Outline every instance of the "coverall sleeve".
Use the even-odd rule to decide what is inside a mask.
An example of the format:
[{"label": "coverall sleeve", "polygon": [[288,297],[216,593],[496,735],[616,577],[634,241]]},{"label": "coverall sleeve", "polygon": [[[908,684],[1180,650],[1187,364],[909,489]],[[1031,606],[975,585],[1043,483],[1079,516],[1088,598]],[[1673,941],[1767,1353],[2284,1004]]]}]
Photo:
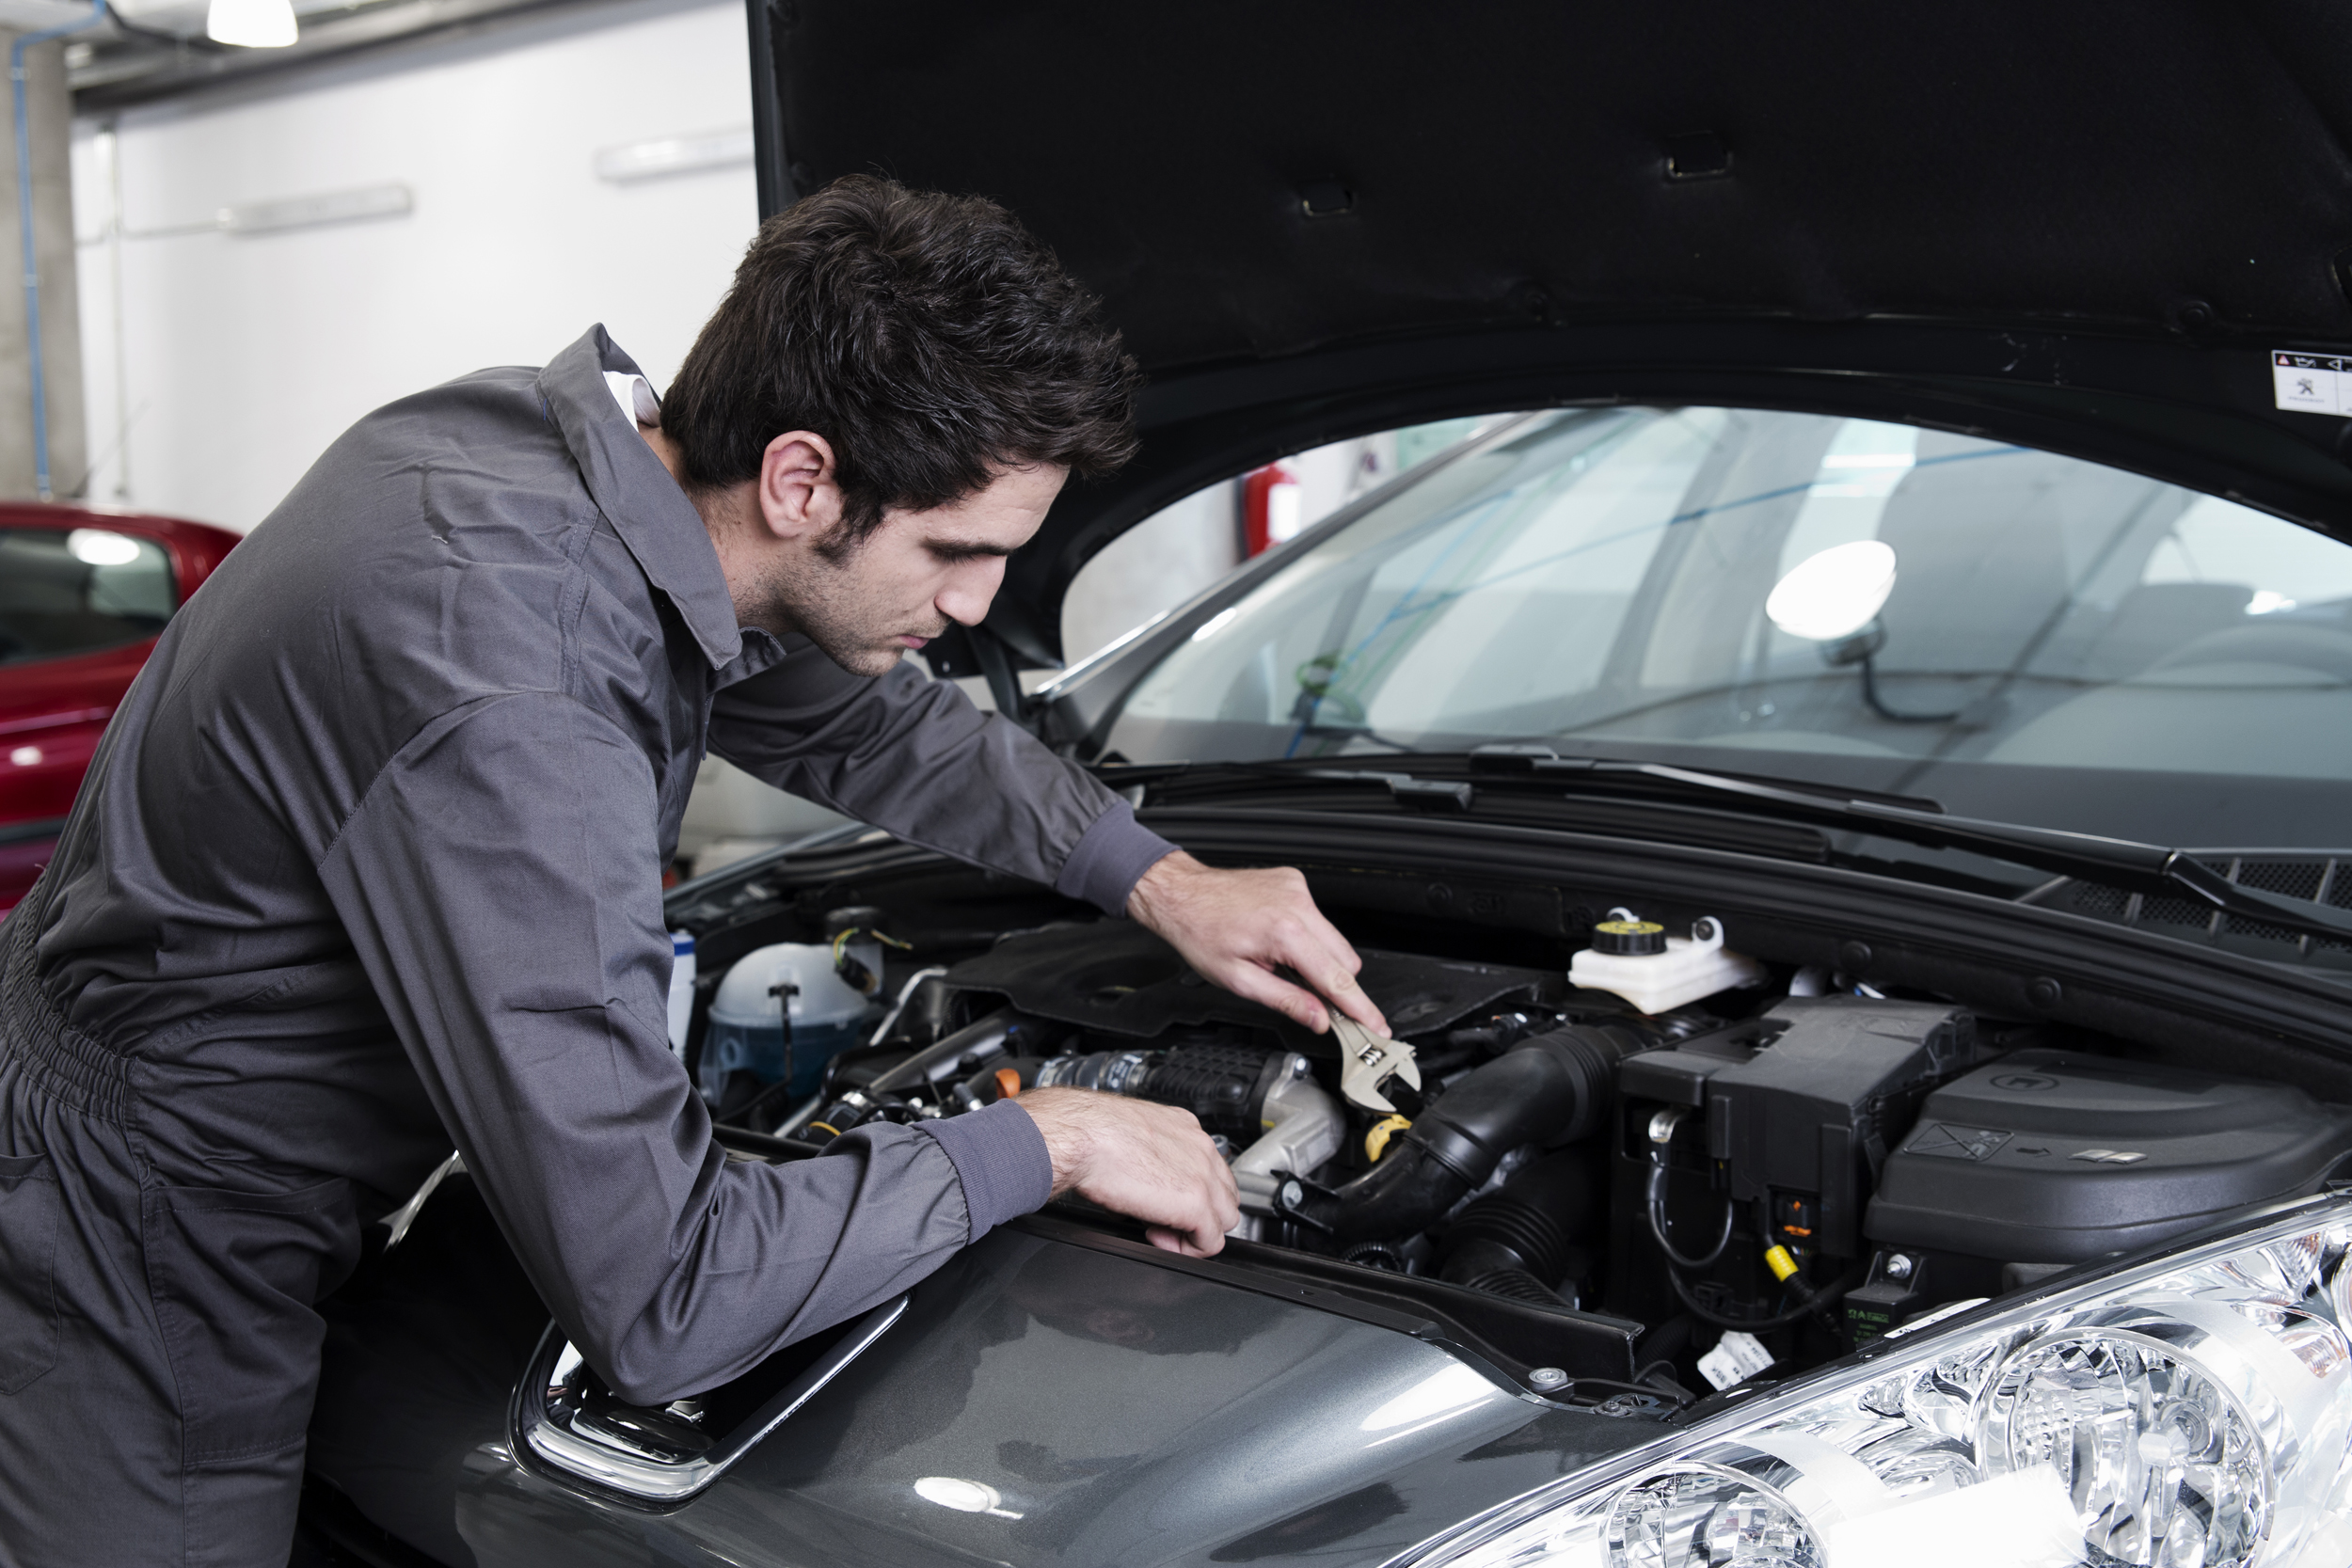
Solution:
[{"label": "coverall sleeve", "polygon": [[755,776],[918,845],[1040,882],[1120,916],[1136,880],[1176,846],[1138,824],[1130,806],[1082,768],[1057,756],[1015,723],[977,709],[953,683],[929,681],[906,662],[881,678],[850,675],[805,640],[792,639],[782,660],[763,673],[721,689],[714,704],[709,731],[712,751]]},{"label": "coverall sleeve", "polygon": [[707,1113],[665,1039],[670,944],[661,919],[653,777],[643,751],[610,721],[559,693],[489,696],[435,721],[404,748],[373,784],[319,867],[326,887],[405,1051],[528,1274],[581,1353],[625,1399],[655,1404],[713,1386],[747,1370],[776,1349],[903,1291],[983,1231],[1049,1196],[1051,1163],[1034,1122],[1009,1101],[930,1130],[892,1126],[854,1131],[817,1158],[779,1164],[730,1161],[712,1140]]}]

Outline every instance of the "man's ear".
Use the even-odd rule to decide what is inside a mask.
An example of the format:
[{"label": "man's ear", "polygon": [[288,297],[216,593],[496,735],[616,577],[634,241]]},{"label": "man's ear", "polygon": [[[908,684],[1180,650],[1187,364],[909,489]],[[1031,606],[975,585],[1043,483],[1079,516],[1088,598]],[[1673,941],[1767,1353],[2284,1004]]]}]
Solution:
[{"label": "man's ear", "polygon": [[834,451],[824,437],[808,431],[792,431],[775,436],[765,449],[756,490],[760,515],[769,532],[778,539],[818,539],[833,533],[844,512]]}]

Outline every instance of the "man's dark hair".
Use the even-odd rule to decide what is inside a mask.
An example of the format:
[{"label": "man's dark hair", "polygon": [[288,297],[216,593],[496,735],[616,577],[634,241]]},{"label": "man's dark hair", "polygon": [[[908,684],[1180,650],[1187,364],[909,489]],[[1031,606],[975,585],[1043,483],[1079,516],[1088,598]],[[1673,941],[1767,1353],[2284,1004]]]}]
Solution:
[{"label": "man's dark hair", "polygon": [[703,328],[662,402],[662,425],[680,449],[689,486],[717,488],[757,479],[766,445],[786,430],[807,429],[831,443],[845,507],[836,549],[851,549],[876,529],[886,507],[922,511],[982,490],[997,467],[1058,464],[1084,477],[1111,472],[1133,455],[1136,366],[1096,315],[1096,302],[1004,208],[984,198],[910,190],[885,179],[851,175],[803,199],[763,223],[720,307]]}]

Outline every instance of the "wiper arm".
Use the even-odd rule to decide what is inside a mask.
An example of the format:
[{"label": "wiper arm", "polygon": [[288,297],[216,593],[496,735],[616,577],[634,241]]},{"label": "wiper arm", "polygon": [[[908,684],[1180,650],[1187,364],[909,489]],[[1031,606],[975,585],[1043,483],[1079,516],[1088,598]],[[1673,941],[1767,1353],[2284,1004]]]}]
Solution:
[{"label": "wiper arm", "polygon": [[1637,776],[1715,795],[1738,798],[1779,815],[1845,826],[1930,847],[1973,850],[2026,866],[2146,894],[2186,896],[2226,913],[2305,934],[2352,941],[2352,912],[2284,897],[2236,883],[2180,849],[2129,840],[1963,816],[1860,799],[1787,788],[1731,776],[1652,763],[1559,757],[1545,748],[1481,748],[1471,753],[1475,763],[1490,768],[1549,775]]}]

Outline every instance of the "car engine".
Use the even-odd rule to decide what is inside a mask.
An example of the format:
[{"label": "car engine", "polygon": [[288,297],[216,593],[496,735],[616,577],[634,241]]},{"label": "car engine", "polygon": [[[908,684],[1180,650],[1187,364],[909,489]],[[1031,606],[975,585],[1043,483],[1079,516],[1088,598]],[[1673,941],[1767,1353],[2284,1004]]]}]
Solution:
[{"label": "car engine", "polygon": [[877,1006],[896,998],[865,1044],[830,1057],[818,1095],[776,1135],[818,1147],[866,1123],[951,1117],[1040,1086],[1067,1084],[1190,1110],[1232,1162],[1245,1216],[1233,1234],[1245,1243],[1419,1279],[1553,1314],[1616,1321],[1634,1347],[1635,1378],[1618,1403],[1680,1405],[1758,1374],[1817,1365],[1931,1313],[2185,1232],[2250,1203],[2314,1191],[2352,1152],[2352,1113],[2285,1084],[2208,1075],[2103,1050],[2099,1039],[1921,997],[1887,995],[1834,972],[1771,968],[1724,951],[1710,920],[1683,936],[1616,910],[1569,972],[1364,948],[1361,981],[1396,1035],[1350,1066],[1359,1035],[1315,1035],[1205,982],[1152,933],[1125,923],[1056,925],[1009,933],[962,961],[871,979]]}]

